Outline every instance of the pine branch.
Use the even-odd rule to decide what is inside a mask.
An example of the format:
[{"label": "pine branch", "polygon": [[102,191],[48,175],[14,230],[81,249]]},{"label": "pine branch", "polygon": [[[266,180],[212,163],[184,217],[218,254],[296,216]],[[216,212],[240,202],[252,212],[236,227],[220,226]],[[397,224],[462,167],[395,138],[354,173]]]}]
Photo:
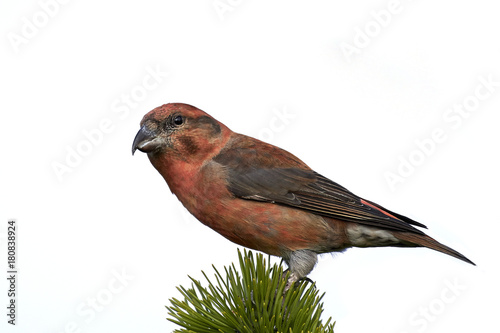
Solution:
[{"label": "pine branch", "polygon": [[334,324],[330,318],[323,324],[320,318],[323,311],[323,305],[320,301],[324,295],[319,296],[319,292],[314,285],[305,281],[297,283],[284,293],[288,273],[284,277],[282,265],[270,265],[270,258],[264,259],[263,254],[258,254],[254,257],[253,252],[244,250],[244,255],[238,249],[240,272],[233,263],[229,268],[224,267],[224,277],[214,266],[215,274],[215,280],[210,280],[206,274],[202,272],[208,284],[207,288],[202,286],[201,282],[190,277],[192,282],[191,287],[187,289],[181,286],[177,288],[184,298],[182,301],[174,298],[170,299],[171,306],[167,306],[169,316],[168,320],[175,323],[183,328],[174,332],[216,332],[239,333],[300,332],[333,333]]}]

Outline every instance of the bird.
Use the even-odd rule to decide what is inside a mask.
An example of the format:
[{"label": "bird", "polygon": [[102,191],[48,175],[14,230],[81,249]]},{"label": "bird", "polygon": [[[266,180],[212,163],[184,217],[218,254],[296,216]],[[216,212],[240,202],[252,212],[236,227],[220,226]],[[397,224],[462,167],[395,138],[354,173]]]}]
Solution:
[{"label": "bird", "polygon": [[349,248],[388,247],[424,247],[444,253],[470,264],[476,265],[460,253],[428,236],[421,230],[425,225],[356,195],[344,187],[315,171],[290,152],[252,137],[234,132],[204,111],[185,103],[169,103],[155,108],[144,116],[132,145],[132,155],[138,150],[147,154],[151,163],[165,180],[171,191],[191,214],[204,224],[236,244],[282,258],[288,266],[289,273],[286,290],[295,282],[305,279],[318,262],[318,255],[333,252],[342,252]]}]

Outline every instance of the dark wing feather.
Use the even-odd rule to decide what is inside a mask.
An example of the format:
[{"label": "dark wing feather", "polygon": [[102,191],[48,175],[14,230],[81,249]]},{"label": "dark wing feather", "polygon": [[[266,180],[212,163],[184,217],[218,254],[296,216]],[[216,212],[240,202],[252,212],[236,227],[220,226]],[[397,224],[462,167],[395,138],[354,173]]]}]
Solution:
[{"label": "dark wing feather", "polygon": [[426,226],[402,215],[393,212],[377,204],[359,197],[354,194],[340,185],[317,173],[312,171],[317,176],[317,180],[312,184],[308,184],[304,187],[316,190],[312,192],[306,191],[300,191],[297,196],[302,202],[302,206],[307,209],[313,211],[321,207],[325,214],[319,214],[342,220],[391,229],[396,230],[422,233],[421,231],[412,227],[413,225],[426,228]]},{"label": "dark wing feather", "polygon": [[[269,202],[293,207],[331,218],[397,231],[407,231],[422,234],[424,233],[412,226],[426,227],[425,226],[402,215],[390,211],[375,203],[362,199],[338,184],[310,169],[301,162],[292,168],[283,167],[282,159],[290,160],[291,154],[276,147],[261,143],[273,152],[265,151],[261,154],[256,154],[254,149],[250,153],[248,149],[232,149],[224,150],[213,159],[224,166],[228,174],[228,188],[235,196],[246,199]],[[267,158],[264,163],[260,160],[267,154],[278,158],[272,163]],[[246,163],[239,163],[243,158]],[[272,167],[273,163],[280,167]],[[257,167],[263,164],[265,167]]]}]

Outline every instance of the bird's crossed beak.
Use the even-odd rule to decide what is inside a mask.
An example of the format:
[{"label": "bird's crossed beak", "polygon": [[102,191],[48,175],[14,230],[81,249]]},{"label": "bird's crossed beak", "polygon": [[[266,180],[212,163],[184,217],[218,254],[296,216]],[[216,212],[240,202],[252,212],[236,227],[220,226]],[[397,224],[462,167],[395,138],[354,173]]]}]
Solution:
[{"label": "bird's crossed beak", "polygon": [[142,152],[148,153],[154,150],[159,147],[160,141],[155,132],[151,130],[144,124],[138,132],[133,142],[132,149],[132,156],[135,152],[138,148]]}]

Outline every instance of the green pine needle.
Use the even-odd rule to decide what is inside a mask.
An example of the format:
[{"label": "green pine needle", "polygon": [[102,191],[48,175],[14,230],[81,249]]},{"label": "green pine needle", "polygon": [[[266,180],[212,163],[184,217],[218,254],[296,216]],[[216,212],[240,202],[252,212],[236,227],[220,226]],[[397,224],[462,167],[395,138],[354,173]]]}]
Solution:
[{"label": "green pine needle", "polygon": [[266,262],[262,254],[253,255],[251,251],[244,250],[244,255],[238,249],[240,272],[233,263],[229,268],[224,267],[224,277],[214,266],[215,274],[215,280],[210,280],[206,274],[202,272],[209,286],[205,287],[199,281],[189,277],[192,282],[191,287],[187,289],[181,286],[177,288],[184,298],[182,301],[174,298],[169,300],[171,305],[167,307],[169,316],[168,320],[184,328],[174,332],[225,332],[229,333],[282,332],[291,333],[298,332],[333,333],[334,324],[330,318],[323,324],[320,317],[323,311],[323,303],[319,303],[324,295],[319,296],[319,292],[314,285],[307,282],[296,283],[285,294],[284,291],[288,274],[283,277],[283,266],[275,264],[271,266],[269,256]]}]

